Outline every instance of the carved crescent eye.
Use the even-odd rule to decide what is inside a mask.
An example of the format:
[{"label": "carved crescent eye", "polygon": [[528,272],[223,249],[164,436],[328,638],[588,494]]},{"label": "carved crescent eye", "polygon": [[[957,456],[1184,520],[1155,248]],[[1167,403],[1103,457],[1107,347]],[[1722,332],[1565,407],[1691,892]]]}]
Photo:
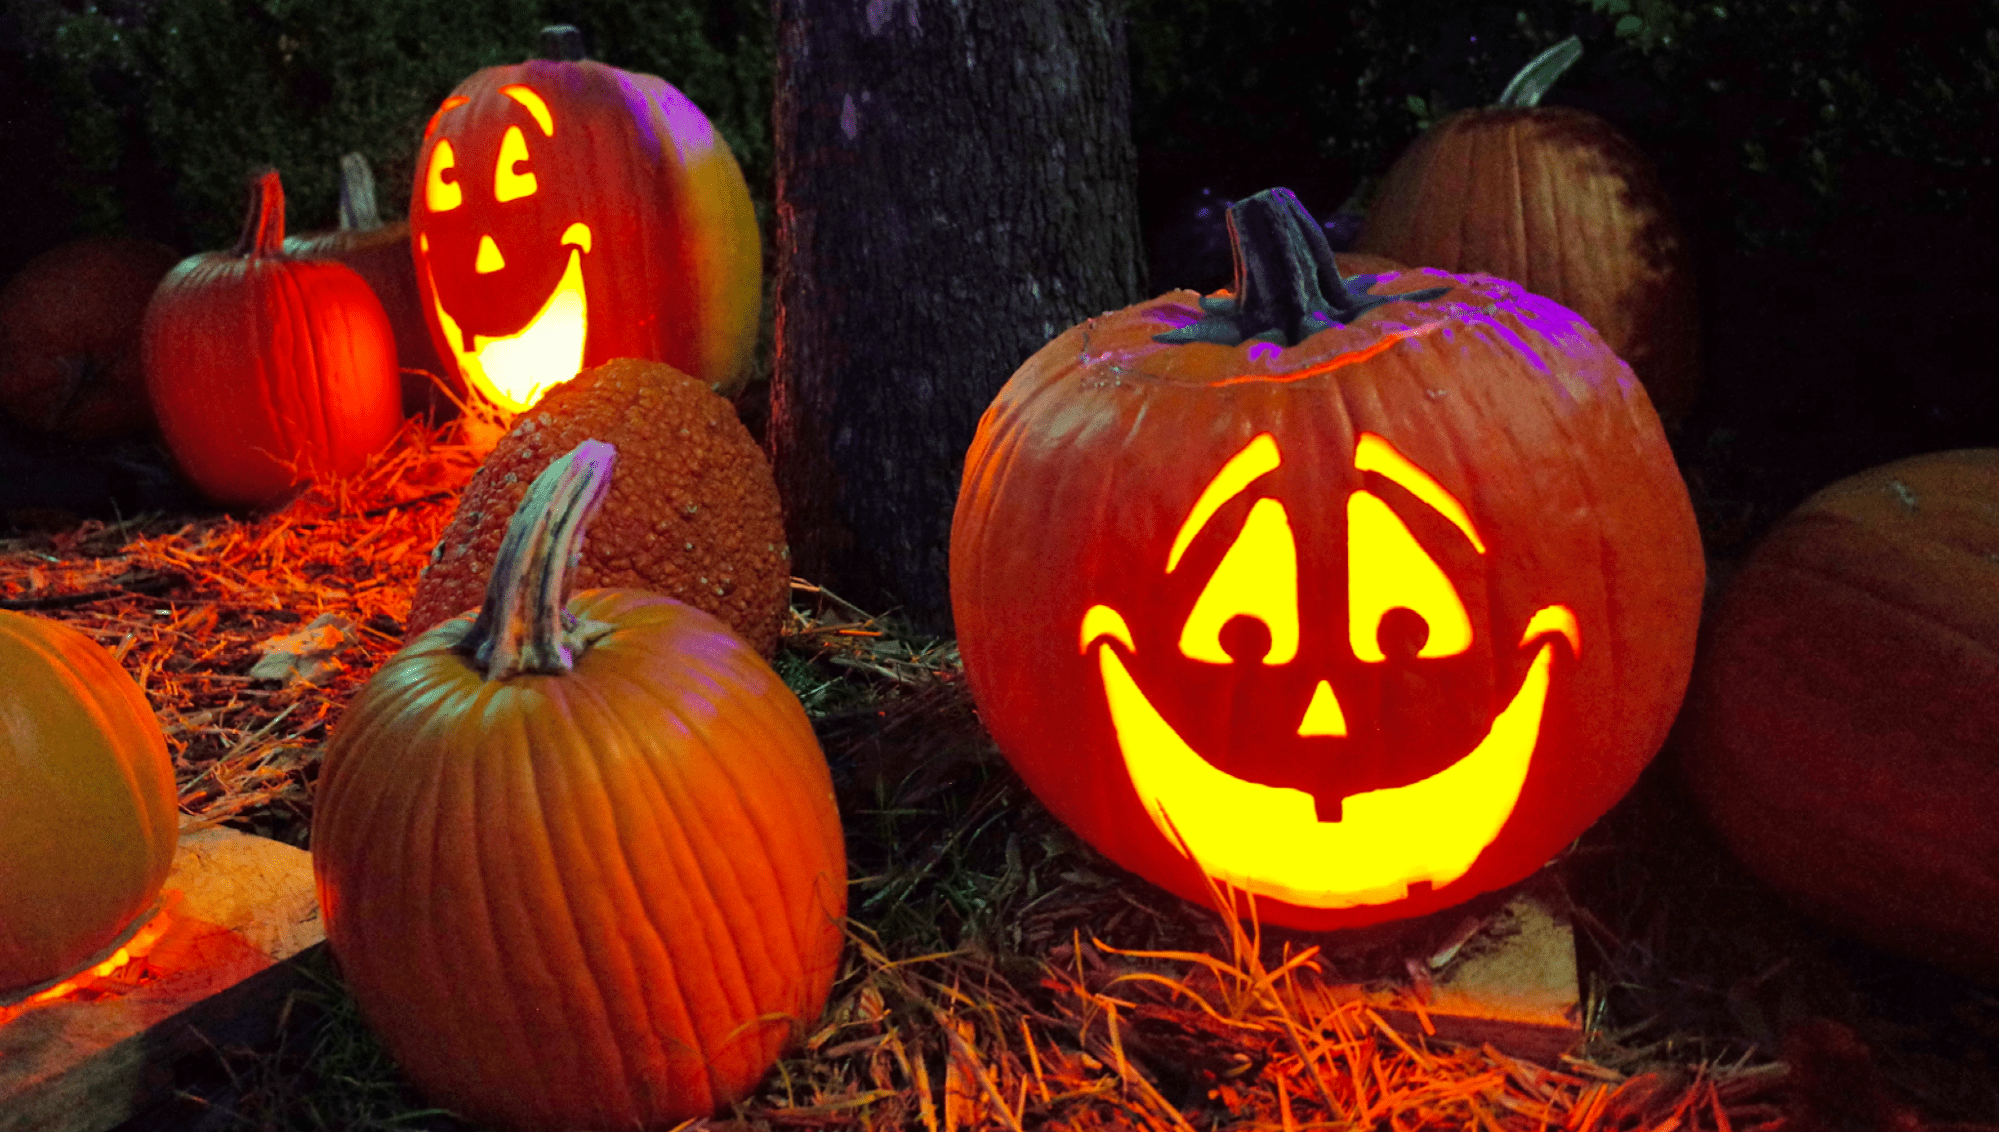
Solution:
[{"label": "carved crescent eye", "polygon": [[441,140],[434,146],[426,172],[424,196],[426,209],[434,213],[449,211],[460,206],[463,201],[463,188],[455,181],[445,181],[445,174],[453,170],[455,163],[455,155],[450,140]]},{"label": "carved crescent eye", "polygon": [[537,181],[534,173],[518,171],[517,167],[528,163],[529,157],[522,130],[517,126],[509,126],[504,134],[495,168],[494,191],[496,200],[502,203],[532,195],[537,191]]},{"label": "carved crescent eye", "polygon": [[1220,642],[1221,628],[1237,616],[1247,616],[1264,624],[1271,641],[1261,663],[1272,666],[1294,660],[1299,649],[1298,572],[1295,540],[1282,503],[1266,498],[1257,500],[1245,524],[1203,588],[1185,624],[1178,644],[1182,654],[1193,660],[1227,664],[1232,659]]},{"label": "carved crescent eye", "polygon": [[1428,627],[1428,637],[1415,655],[1426,658],[1462,654],[1471,645],[1472,629],[1463,602],[1441,567],[1425,552],[1406,525],[1377,495],[1360,489],[1348,498],[1349,627],[1351,648],[1358,659],[1375,663],[1386,659],[1377,638],[1381,619],[1392,609],[1405,608],[1420,616]]}]

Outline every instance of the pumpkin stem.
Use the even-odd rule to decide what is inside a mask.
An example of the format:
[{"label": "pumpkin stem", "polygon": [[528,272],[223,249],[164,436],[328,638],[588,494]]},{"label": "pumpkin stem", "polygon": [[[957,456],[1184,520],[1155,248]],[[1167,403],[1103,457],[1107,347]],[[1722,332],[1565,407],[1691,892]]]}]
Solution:
[{"label": "pumpkin stem", "polygon": [[1506,108],[1535,108],[1547,90],[1581,57],[1583,50],[1579,37],[1573,35],[1541,52],[1516,74],[1502,93],[1496,106]]},{"label": "pumpkin stem", "polygon": [[278,170],[267,167],[253,174],[249,180],[250,199],[244,228],[238,242],[232,250],[234,255],[245,256],[254,255],[273,256],[282,254],[285,226],[285,202]]},{"label": "pumpkin stem", "polygon": [[544,27],[541,33],[543,58],[550,60],[574,62],[586,59],[582,33],[579,28],[572,25],[563,24]]},{"label": "pumpkin stem", "polygon": [[343,231],[369,230],[380,226],[375,179],[370,165],[364,156],[356,151],[341,156],[340,163],[339,229]]},{"label": "pumpkin stem", "polygon": [[1398,300],[1423,301],[1445,294],[1446,286],[1380,297],[1363,293],[1373,277],[1355,277],[1362,287],[1353,290],[1341,275],[1323,230],[1289,188],[1277,187],[1228,205],[1226,217],[1235,269],[1233,292],[1202,297],[1202,320],[1155,336],[1154,341],[1170,344],[1204,341],[1232,347],[1250,339],[1292,346],[1329,327],[1351,323],[1368,310]]},{"label": "pumpkin stem", "polygon": [[472,659],[488,681],[501,681],[523,673],[557,675],[571,671],[580,652],[589,645],[594,627],[580,626],[566,608],[572,570],[580,554],[586,528],[607,495],[616,451],[612,444],[587,439],[538,474],[512,518],[493,565],[485,600],[469,632],[454,648]]}]

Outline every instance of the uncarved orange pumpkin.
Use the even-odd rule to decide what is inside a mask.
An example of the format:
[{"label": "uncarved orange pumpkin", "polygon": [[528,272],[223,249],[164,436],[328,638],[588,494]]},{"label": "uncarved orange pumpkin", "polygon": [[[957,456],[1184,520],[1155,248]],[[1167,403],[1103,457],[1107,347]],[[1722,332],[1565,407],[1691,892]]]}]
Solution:
[{"label": "uncarved orange pumpkin", "polygon": [[31,259],[0,291],[0,409],[28,428],[80,441],[91,441],[144,432],[154,423],[140,365],[140,324],[156,285],[180,258],[171,248],[154,241],[124,237],[91,237],[59,245]]},{"label": "uncarved orange pumpkin", "polygon": [[1010,762],[1050,810],[1118,864],[1192,901],[1207,902],[1212,885],[1252,897],[1261,920],[1311,930],[1359,926],[1427,913],[1524,879],[1564,848],[1628,789],[1662,743],[1690,671],[1705,568],[1691,506],[1657,418],[1631,373],[1575,313],[1504,280],[1415,269],[1376,282],[1342,280],[1320,228],[1286,190],[1230,205],[1236,288],[1210,296],[1178,291],[1073,326],[1024,363],[985,413],[966,459],[949,554],[958,647],[983,721]]},{"label": "uncarved orange pumpkin", "polygon": [[106,650],[81,632],[51,620],[0,610],[0,779],[0,999],[73,974],[127,931],[155,901],[169,871],[176,845],[178,815],[173,772],[160,726],[141,689]]},{"label": "uncarved orange pumpkin", "polygon": [[1983,982],[1999,984],[1999,450],[1972,449],[1917,456],[1859,473],[1815,493],[1770,532],[1731,579],[1707,625],[1689,701],[1683,769],[1707,814],[1746,866],[1806,912],[1878,947],[1932,962]]},{"label": "uncarved orange pumpkin", "polygon": [[760,312],[761,241],[745,180],[725,139],[686,95],[656,76],[626,71],[583,58],[578,29],[561,26],[545,30],[545,58],[481,70],[457,85],[432,118],[421,146],[409,214],[417,273],[439,354],[468,384],[508,415],[523,410],[554,384],[617,357],[663,361],[731,396],[746,381]]},{"label": "uncarved orange pumpkin", "polygon": [[234,249],[187,257],[160,283],[144,316],[143,353],[148,391],[164,437],[182,471],[206,496],[229,507],[272,505],[315,476],[354,474],[397,433],[402,421],[394,339],[382,306],[361,276],[339,262],[298,260],[283,254],[284,199],[277,171],[267,169],[252,179],[245,233]]},{"label": "uncarved orange pumpkin", "polygon": [[846,886],[844,847],[828,769],[801,705],[760,657],[717,620],[689,606],[639,590],[592,590],[562,600],[582,529],[607,489],[611,446],[587,441],[537,477],[500,553],[484,607],[423,634],[384,665],[354,699],[329,738],[314,816],[313,857],[330,944],[361,1010],[414,1082],[470,1121],[533,1128],[655,1128],[702,1116],[744,1095],[822,1010],[842,947]]},{"label": "uncarved orange pumpkin", "polygon": [[340,160],[339,226],[335,229],[285,237],[284,253],[301,259],[335,259],[359,273],[383,305],[393,331],[401,377],[403,411],[406,415],[427,414],[434,420],[445,420],[456,408],[440,384],[448,374],[431,339],[414,270],[407,220],[384,224],[380,218],[372,169],[363,154],[347,153]]},{"label": "uncarved orange pumpkin", "polygon": [[1698,312],[1689,252],[1652,160],[1602,118],[1578,109],[1538,105],[1542,93],[1581,52],[1576,40],[1553,47],[1520,72],[1496,106],[1453,113],[1418,138],[1391,166],[1369,207],[1355,250],[1455,272],[1486,272],[1518,283],[1581,314],[1638,376],[1660,415],[1668,424],[1684,418],[1696,399],[1700,381]]}]

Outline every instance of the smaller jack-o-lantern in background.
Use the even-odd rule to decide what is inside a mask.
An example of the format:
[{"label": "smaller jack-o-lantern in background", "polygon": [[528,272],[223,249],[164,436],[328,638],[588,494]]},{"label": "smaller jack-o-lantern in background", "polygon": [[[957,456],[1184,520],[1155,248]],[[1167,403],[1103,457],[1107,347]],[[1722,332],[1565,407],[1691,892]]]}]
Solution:
[{"label": "smaller jack-o-lantern in background", "polygon": [[1238,277],[1233,294],[1173,293],[1075,326],[1021,366],[986,413],[967,458],[949,558],[957,636],[981,717],[1012,764],[1051,810],[1119,864],[1191,900],[1206,901],[1213,883],[1254,897],[1262,920],[1311,930],[1349,927],[1426,913],[1518,881],[1537,870],[1623,795],[1663,741],[1689,676],[1705,569],[1691,508],[1658,420],[1632,373],[1574,313],[1499,279],[1420,270],[1342,280],[1318,226],[1280,189],[1230,207]]},{"label": "smaller jack-o-lantern in background", "polygon": [[615,357],[664,361],[730,394],[745,380],[757,325],[761,275],[761,243],[745,182],[730,147],[698,108],[665,80],[582,59],[580,32],[566,25],[544,31],[545,59],[483,69],[459,84],[432,118],[419,154],[410,213],[412,255],[432,334],[445,365],[507,418],[533,404],[547,388]]}]

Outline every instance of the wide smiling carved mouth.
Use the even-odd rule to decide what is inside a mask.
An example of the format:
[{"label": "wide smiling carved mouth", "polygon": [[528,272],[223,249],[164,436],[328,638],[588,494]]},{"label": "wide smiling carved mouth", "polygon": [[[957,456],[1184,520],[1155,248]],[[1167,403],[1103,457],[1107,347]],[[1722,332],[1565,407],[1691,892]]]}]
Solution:
[{"label": "wide smiling carved mouth", "polygon": [[[534,316],[519,331],[503,336],[470,335],[470,348],[459,325],[448,312],[434,282],[427,280],[435,312],[451,352],[467,379],[509,413],[518,413],[535,403],[548,388],[574,377],[582,368],[589,312],[580,259],[591,249],[592,239],[588,226],[578,222],[565,231],[559,246],[569,247],[568,261],[562,276]],[[425,271],[429,271],[426,245]]]},{"label": "wide smiling carved mouth", "polygon": [[1554,631],[1579,644],[1574,615],[1563,606],[1546,606],[1531,618],[1521,645],[1543,639],[1520,687],[1473,750],[1444,770],[1412,784],[1345,797],[1340,822],[1320,822],[1310,793],[1258,784],[1226,774],[1189,746],[1140,689],[1110,640],[1133,650],[1129,629],[1115,610],[1097,605],[1085,618],[1083,648],[1097,644],[1101,675],[1123,758],[1134,787],[1159,831],[1219,883],[1304,907],[1330,909],[1401,901],[1418,881],[1440,888],[1464,875],[1508,820],[1519,798],[1536,748],[1550,681]]}]

